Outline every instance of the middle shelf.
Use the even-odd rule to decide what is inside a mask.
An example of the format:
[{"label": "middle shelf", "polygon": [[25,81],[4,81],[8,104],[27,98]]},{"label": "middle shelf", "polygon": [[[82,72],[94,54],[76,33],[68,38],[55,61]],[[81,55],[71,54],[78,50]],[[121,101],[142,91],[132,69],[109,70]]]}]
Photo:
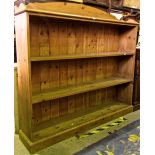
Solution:
[{"label": "middle shelf", "polygon": [[43,61],[58,60],[62,60],[73,59],[77,59],[92,58],[108,57],[121,56],[127,56],[134,55],[134,52],[133,51],[127,52],[128,51],[121,52],[115,51],[117,52],[106,52],[96,53],[98,54],[94,53],[88,53],[82,54],[66,55],[61,55],[45,56],[34,56],[29,59],[33,62],[38,61]]},{"label": "middle shelf", "polygon": [[67,87],[54,89],[54,90],[41,93],[36,94],[32,96],[32,104],[38,103],[39,102],[51,100],[64,97],[73,95],[86,92],[103,88],[105,88],[122,84],[132,82],[132,80],[127,78],[113,77],[110,78],[102,80],[98,80],[94,81],[84,84],[80,84],[75,86],[71,86]]}]

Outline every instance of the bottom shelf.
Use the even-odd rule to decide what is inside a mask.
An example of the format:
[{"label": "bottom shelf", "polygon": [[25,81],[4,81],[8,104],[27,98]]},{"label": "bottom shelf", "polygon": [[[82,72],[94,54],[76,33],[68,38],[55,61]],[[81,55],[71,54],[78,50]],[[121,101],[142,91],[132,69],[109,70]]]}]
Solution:
[{"label": "bottom shelf", "polygon": [[87,130],[97,126],[103,123],[105,123],[133,111],[133,109],[132,105],[128,105],[120,102],[116,102],[112,101],[114,102],[109,102],[101,106],[96,107],[89,110],[85,114],[81,115],[76,115],[67,120],[67,119],[60,122],[54,125],[47,128],[41,130],[35,131],[32,134],[32,140],[29,140],[26,136],[21,130],[20,132],[20,137],[24,144],[26,145],[30,152],[35,152],[46,147],[56,143],[62,140],[70,137]]}]

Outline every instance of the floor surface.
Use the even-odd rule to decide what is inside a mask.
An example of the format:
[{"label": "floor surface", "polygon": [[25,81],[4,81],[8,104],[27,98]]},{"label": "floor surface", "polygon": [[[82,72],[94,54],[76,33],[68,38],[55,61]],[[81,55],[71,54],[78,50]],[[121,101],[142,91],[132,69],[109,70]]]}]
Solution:
[{"label": "floor surface", "polygon": [[117,131],[109,136],[105,138],[94,144],[93,144],[79,152],[74,155],[78,155],[116,155],[139,155],[140,153],[140,120],[138,120],[134,122]]}]

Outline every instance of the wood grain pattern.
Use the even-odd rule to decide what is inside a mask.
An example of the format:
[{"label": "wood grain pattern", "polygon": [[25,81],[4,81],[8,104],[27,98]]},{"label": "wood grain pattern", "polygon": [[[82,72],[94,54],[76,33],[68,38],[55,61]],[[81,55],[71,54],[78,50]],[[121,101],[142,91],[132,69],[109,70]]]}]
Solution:
[{"label": "wood grain pattern", "polygon": [[117,91],[117,98],[119,101],[123,101],[129,105],[132,105],[132,101],[133,89],[133,83],[128,83],[130,84],[126,84],[121,87],[118,86]]},{"label": "wood grain pattern", "polygon": [[79,60],[77,60],[76,63],[76,82],[77,86],[78,84],[82,84],[83,82],[83,62]]},{"label": "wood grain pattern", "polygon": [[134,26],[139,25],[135,22],[127,22],[118,20],[113,16],[106,12],[100,9],[82,4],[76,3],[72,3],[66,2],[68,3],[58,2],[51,2],[53,3],[48,2],[46,3],[29,3],[28,5],[24,6],[20,6],[17,8],[16,6],[15,13],[15,14],[19,14],[25,11],[31,12],[31,14],[35,14],[44,16],[53,17],[61,19],[67,19],[83,21],[87,21],[95,23],[106,23],[118,25],[123,25]]},{"label": "wood grain pattern", "polygon": [[58,31],[59,35],[58,33],[59,41],[59,47],[58,45],[59,51],[59,55],[64,55],[68,53],[68,42],[67,27],[67,23],[65,22],[60,22],[58,23],[59,31],[58,29],[59,33]]},{"label": "wood grain pattern", "polygon": [[70,60],[76,59],[80,59],[91,58],[95,58],[110,57],[114,57],[125,56],[123,57],[127,56],[134,55],[134,52],[104,52],[95,54],[94,53],[90,54],[86,54],[72,55],[64,55],[56,56],[40,57],[31,57],[31,61],[33,62],[34,61],[44,61],[59,60],[68,60],[72,59]]},{"label": "wood grain pattern", "polygon": [[54,89],[59,87],[59,73],[60,75],[59,68],[59,62],[57,61],[53,62],[49,62],[51,63],[48,65],[50,65],[48,70],[49,74],[49,77],[48,77],[50,80],[50,90]]},{"label": "wood grain pattern", "polygon": [[30,46],[31,50],[30,55],[33,56],[40,56],[39,48],[38,44],[39,46],[39,38],[38,40],[39,36],[39,27],[38,20],[36,20],[33,18],[34,19],[30,19]]},{"label": "wood grain pattern", "polygon": [[75,50],[77,45],[75,44],[77,44],[76,41],[76,35],[79,35],[77,34],[76,33],[76,23],[74,22],[70,22],[72,23],[67,23],[67,33],[68,37],[67,35],[67,41],[68,41],[66,46],[68,47],[67,51],[68,55],[72,55],[73,53],[73,55],[77,52]]},{"label": "wood grain pattern", "polygon": [[32,85],[32,95],[35,94],[37,94],[41,92],[41,84],[40,86],[41,80],[41,76],[40,71],[37,71],[41,69],[40,64],[39,62],[35,62],[37,63],[32,63],[31,70],[31,79],[32,83],[31,81]]},{"label": "wood grain pattern", "polygon": [[49,39],[50,47],[50,55],[52,56],[59,55],[59,43],[60,41],[58,36],[59,34],[58,22],[56,21],[54,22],[50,22],[49,25],[49,37],[50,41]]},{"label": "wood grain pattern", "polygon": [[59,116],[62,116],[68,113],[68,97],[64,97],[66,98],[60,98],[59,101]]},{"label": "wood grain pattern", "polygon": [[37,104],[33,106],[33,122],[34,126],[36,126],[42,122],[42,109],[41,104]]},{"label": "wood grain pattern", "polygon": [[18,82],[19,108],[19,116],[20,118],[19,123],[19,127],[27,136],[27,137],[31,138],[32,120],[32,116],[31,91],[31,65],[29,60],[30,54],[30,45],[29,34],[30,36],[29,27],[29,17],[27,13],[23,13],[23,14],[16,16],[15,19],[16,38],[17,55],[18,71]]},{"label": "wood grain pattern", "polygon": [[[112,112],[113,114],[123,111],[124,108],[130,109],[129,106],[126,105],[120,102],[112,102],[114,103],[109,102],[107,103],[111,103],[111,107],[108,109],[104,107],[108,107],[108,104],[103,106],[99,106],[95,109],[93,111],[93,107],[91,110],[91,113],[89,113],[86,115],[82,117],[74,118],[70,120],[66,120],[65,122],[58,124],[60,125],[56,125],[57,127],[56,129],[55,126],[50,127],[36,132],[34,132],[33,137],[35,139],[41,139],[49,134],[51,135],[49,136],[56,135],[58,134],[56,133],[61,133],[63,129],[64,132],[66,132],[68,130],[72,130],[69,128],[75,128],[77,130],[79,125],[79,128],[81,125],[87,127],[89,126],[90,128],[90,125],[93,121],[95,124],[94,120],[96,120],[96,119],[101,121],[101,117],[104,123],[105,120],[102,118],[109,117],[109,112]],[[88,125],[87,126],[87,122],[92,122]],[[114,115],[111,117],[115,117],[115,115]],[[72,121],[73,123],[71,127],[71,125]],[[65,131],[64,129],[65,127],[66,129]],[[80,128],[83,129],[84,131],[84,128]]]},{"label": "wood grain pattern", "polygon": [[130,79],[116,78],[110,78],[112,79],[108,79],[97,81],[92,82],[88,84],[82,84],[82,85],[66,87],[66,88],[57,89],[54,91],[38,94],[32,97],[32,100],[33,104],[43,101],[55,99],[61,97],[69,96],[81,93],[90,91],[94,90],[108,87],[118,85],[125,83],[131,82],[131,80]]},{"label": "wood grain pattern", "polygon": [[81,54],[85,53],[84,52],[84,31],[85,31],[84,27],[84,23],[82,23],[80,22],[79,24],[75,23],[76,27],[75,25],[75,32],[76,38],[75,42],[76,40],[75,45],[75,51],[76,55]]},{"label": "wood grain pattern", "polygon": [[76,84],[76,61],[72,60],[70,61],[68,61],[68,86],[72,86]]},{"label": "wood grain pattern", "polygon": [[60,68],[59,66],[59,78],[60,82],[59,80],[59,85],[60,87],[64,87],[68,85],[67,79],[68,71],[68,65],[67,61],[61,61],[59,64]]},{"label": "wood grain pattern", "polygon": [[40,22],[39,25],[39,44],[40,56],[49,56],[49,29],[47,24],[46,21],[44,22]]},{"label": "wood grain pattern", "polygon": [[40,74],[41,78],[40,77],[41,81],[41,84],[40,82],[41,88],[41,92],[43,92],[41,93],[46,92],[50,90],[50,81],[49,77],[50,75],[49,68],[49,64],[47,62],[43,62],[45,63],[42,63],[40,68],[41,68]]},{"label": "wood grain pattern", "polygon": [[51,105],[50,101],[45,102],[47,103],[43,102],[41,105],[42,113],[42,121],[47,121],[51,119]]},{"label": "wood grain pattern", "polygon": [[51,119],[57,117],[59,117],[59,99],[54,99],[56,100],[52,100],[51,103]]},{"label": "wood grain pattern", "polygon": [[69,96],[68,99],[68,113],[72,113],[76,111],[75,97],[76,96]]},{"label": "wood grain pattern", "polygon": [[[20,136],[30,151],[35,151],[50,145],[84,130],[95,126],[119,116],[126,114],[132,110],[132,101],[135,58],[135,54],[137,31],[137,23],[131,23],[123,21],[118,21],[116,18],[97,8],[71,3],[54,2],[52,3],[38,3],[28,4],[27,6],[19,7],[16,16],[16,32],[18,56],[19,76],[18,78],[19,94]],[[25,10],[26,12],[21,13],[20,10]]]}]

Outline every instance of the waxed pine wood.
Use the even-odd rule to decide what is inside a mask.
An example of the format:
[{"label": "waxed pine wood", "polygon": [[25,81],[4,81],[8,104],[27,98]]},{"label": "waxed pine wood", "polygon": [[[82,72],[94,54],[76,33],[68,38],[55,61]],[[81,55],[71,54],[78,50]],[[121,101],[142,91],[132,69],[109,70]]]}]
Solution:
[{"label": "waxed pine wood", "polygon": [[[112,16],[98,9],[80,4],[56,2],[39,4],[38,3],[30,4],[25,7],[18,8],[16,11],[16,31],[19,74],[18,80],[19,92],[20,137],[23,142],[30,152],[34,152],[74,135],[100,124],[123,115],[132,111],[132,102],[135,56],[137,24],[128,22],[118,21]],[[83,14],[80,13],[78,9],[83,9]],[[88,14],[85,10],[89,10]],[[94,13],[94,17],[90,16]],[[97,10],[98,14],[95,13]],[[78,16],[73,15],[78,14]]]}]

